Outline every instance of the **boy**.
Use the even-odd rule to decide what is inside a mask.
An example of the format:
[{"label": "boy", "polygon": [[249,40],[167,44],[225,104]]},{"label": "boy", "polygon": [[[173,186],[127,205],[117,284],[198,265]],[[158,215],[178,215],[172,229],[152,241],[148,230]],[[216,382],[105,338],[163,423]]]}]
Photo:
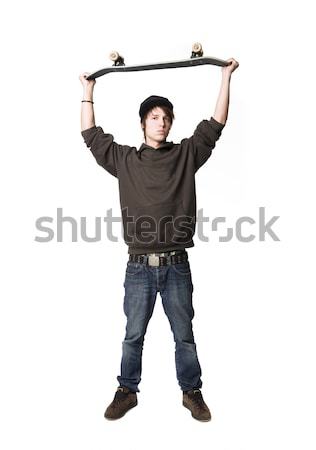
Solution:
[{"label": "boy", "polygon": [[195,173],[209,158],[227,120],[229,101],[230,74],[240,65],[233,59],[229,59],[230,65],[222,67],[222,80],[214,114],[211,119],[200,122],[192,136],[176,144],[166,141],[174,119],[172,103],[166,98],[153,95],[142,101],[139,113],[145,141],[138,150],[134,147],[118,145],[111,134],[104,133],[101,127],[95,127],[93,103],[94,80],[86,81],[87,72],[79,76],[84,88],[81,115],[82,135],[98,164],[118,179],[125,242],[128,246],[129,259],[127,263],[124,285],[124,311],[127,318],[126,332],[122,348],[121,372],[117,379],[119,384],[113,400],[104,413],[106,419],[118,419],[137,404],[138,385],[141,380],[142,349],[147,326],[153,312],[157,294],[160,291],[164,310],[169,320],[175,343],[175,359],[177,378],[183,394],[183,405],[188,408],[195,419],[202,421],[211,420],[211,414],[202,396],[201,368],[198,360],[192,327],[194,312],[192,304],[193,286],[187,248],[194,246],[193,239],[196,218]]}]

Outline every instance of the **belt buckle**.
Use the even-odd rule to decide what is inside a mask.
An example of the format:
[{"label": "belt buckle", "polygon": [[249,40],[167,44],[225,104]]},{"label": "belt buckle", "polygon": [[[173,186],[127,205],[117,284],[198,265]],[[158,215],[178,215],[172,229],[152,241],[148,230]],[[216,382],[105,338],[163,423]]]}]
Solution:
[{"label": "belt buckle", "polygon": [[148,265],[153,266],[159,266],[159,262],[160,262],[159,258],[160,257],[155,254],[149,254],[148,259]]}]

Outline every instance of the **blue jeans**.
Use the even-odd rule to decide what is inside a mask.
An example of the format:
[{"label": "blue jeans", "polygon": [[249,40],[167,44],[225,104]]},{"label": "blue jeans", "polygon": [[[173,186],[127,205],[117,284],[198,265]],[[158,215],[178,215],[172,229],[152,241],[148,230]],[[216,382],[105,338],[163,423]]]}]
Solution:
[{"label": "blue jeans", "polygon": [[193,286],[189,261],[182,263],[156,267],[129,261],[127,265],[124,284],[125,289],[124,304],[124,311],[127,318],[126,333],[122,346],[121,374],[117,378],[121,386],[125,386],[136,392],[139,392],[138,385],[141,381],[142,359],[142,354],[144,339],[148,323],[153,313],[157,292],[161,295],[164,311],[168,318],[175,342],[175,361],[178,383],[183,391],[201,388],[202,384],[201,378],[201,368],[198,360],[192,327],[192,320],[194,316],[192,301]]}]

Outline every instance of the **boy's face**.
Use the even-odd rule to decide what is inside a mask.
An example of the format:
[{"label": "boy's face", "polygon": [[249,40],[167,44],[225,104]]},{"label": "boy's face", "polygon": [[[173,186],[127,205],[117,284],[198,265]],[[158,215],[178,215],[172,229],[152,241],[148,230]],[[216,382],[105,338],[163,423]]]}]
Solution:
[{"label": "boy's face", "polygon": [[145,121],[145,126],[144,130],[146,138],[146,142],[150,145],[165,142],[168,135],[172,125],[170,119],[160,107],[155,107],[149,112]]}]

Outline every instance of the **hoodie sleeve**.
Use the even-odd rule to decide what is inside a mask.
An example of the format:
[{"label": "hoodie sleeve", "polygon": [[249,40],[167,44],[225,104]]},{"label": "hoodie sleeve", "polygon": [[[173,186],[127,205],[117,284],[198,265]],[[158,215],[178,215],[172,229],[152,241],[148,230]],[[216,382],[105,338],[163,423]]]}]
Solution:
[{"label": "hoodie sleeve", "polygon": [[191,138],[189,138],[190,144],[190,149],[193,153],[194,157],[195,169],[195,173],[206,162],[211,155],[212,151],[215,146],[217,141],[221,135],[221,132],[225,125],[217,122],[212,116],[210,120],[204,120],[200,122]]},{"label": "hoodie sleeve", "polygon": [[106,170],[112,175],[117,178],[118,174],[118,168],[122,159],[123,153],[127,150],[131,148],[127,146],[122,146],[118,144],[114,141],[113,135],[104,133],[102,128],[94,126],[94,127],[84,130],[81,133],[85,143],[95,158],[98,164]]}]

